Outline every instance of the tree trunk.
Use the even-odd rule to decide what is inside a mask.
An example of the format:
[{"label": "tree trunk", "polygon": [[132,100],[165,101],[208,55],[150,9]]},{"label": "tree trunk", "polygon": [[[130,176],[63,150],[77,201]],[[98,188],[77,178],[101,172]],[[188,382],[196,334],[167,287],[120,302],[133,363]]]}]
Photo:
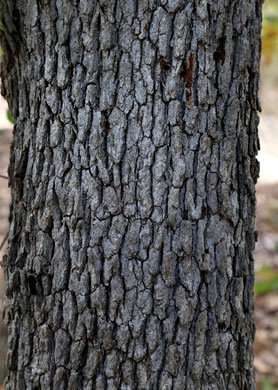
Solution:
[{"label": "tree trunk", "polygon": [[9,247],[3,262],[7,282],[5,317],[8,325],[9,339],[7,390],[53,390],[215,389],[255,389],[252,346],[254,337],[253,308],[253,267],[255,196],[254,185],[258,175],[256,157],[258,146],[258,77],[260,53],[261,0],[139,0],[20,0],[2,0],[2,92],[8,101],[16,122],[9,171],[12,197],[10,215]]}]

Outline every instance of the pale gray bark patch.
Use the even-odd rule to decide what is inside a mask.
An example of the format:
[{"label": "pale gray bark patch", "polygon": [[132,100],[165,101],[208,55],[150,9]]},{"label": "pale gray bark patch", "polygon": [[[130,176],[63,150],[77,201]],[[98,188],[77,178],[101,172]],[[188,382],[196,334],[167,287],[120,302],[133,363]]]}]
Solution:
[{"label": "pale gray bark patch", "polygon": [[9,341],[7,390],[41,389],[120,390],[146,389],[175,390],[220,389],[255,389],[252,348],[254,333],[252,297],[255,199],[255,185],[258,174],[257,152],[259,145],[257,132],[259,103],[257,98],[260,49],[261,1],[145,0],[92,1],[40,0],[3,0],[0,11],[3,28],[0,41],[4,51],[1,67],[2,89],[16,120],[9,171],[12,198],[10,214],[9,249],[3,261],[7,283],[5,317],[9,331]]}]

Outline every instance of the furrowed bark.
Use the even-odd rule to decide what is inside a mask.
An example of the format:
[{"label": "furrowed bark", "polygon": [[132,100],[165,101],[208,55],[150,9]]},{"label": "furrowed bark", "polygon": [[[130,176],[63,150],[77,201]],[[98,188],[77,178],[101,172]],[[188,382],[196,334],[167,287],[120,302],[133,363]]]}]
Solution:
[{"label": "furrowed bark", "polygon": [[255,185],[258,174],[256,156],[259,145],[257,133],[258,117],[258,78],[260,54],[261,1],[145,0],[79,0],[2,0],[1,18],[3,26],[1,40],[4,53],[1,67],[2,91],[16,120],[9,171],[11,195],[9,246],[3,262],[7,284],[5,316],[9,331],[8,375],[5,389],[78,389],[82,390],[185,389],[255,389],[252,346],[254,335],[253,312],[253,265],[255,198]]}]

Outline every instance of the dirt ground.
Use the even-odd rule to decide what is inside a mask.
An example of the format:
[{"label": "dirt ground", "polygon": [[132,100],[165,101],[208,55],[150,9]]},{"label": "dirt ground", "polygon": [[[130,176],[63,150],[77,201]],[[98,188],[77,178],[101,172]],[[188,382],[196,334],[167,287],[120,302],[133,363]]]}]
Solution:
[{"label": "dirt ground", "polygon": [[[271,278],[277,271],[277,284],[264,294],[255,294],[255,318],[257,330],[255,344],[255,365],[257,376],[257,390],[278,390],[278,384],[278,184],[278,117],[271,105],[273,101],[277,96],[273,96],[269,98],[270,109],[266,104],[265,114],[261,116],[260,132],[261,150],[259,157],[261,168],[261,175],[257,188],[257,219],[258,241],[255,252],[255,261],[258,278],[262,278],[261,271],[267,266],[267,272],[263,274],[263,278]],[[6,176],[9,159],[9,150],[12,134],[12,125],[6,118],[7,105],[0,96],[0,175]],[[0,178],[0,243],[3,240],[8,230],[8,207],[10,199],[8,180]],[[0,383],[4,380],[5,374],[6,329],[3,323],[2,318],[4,287],[2,269],[0,271]],[[6,244],[0,254],[2,259]]]}]

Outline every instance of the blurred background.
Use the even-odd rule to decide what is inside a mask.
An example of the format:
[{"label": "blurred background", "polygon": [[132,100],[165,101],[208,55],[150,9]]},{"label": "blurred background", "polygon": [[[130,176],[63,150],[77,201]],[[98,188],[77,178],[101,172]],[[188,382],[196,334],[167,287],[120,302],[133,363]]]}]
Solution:
[{"label": "blurred background", "polygon": [[257,186],[257,222],[258,240],[255,252],[255,284],[254,288],[255,296],[255,319],[257,328],[255,342],[255,362],[257,385],[257,390],[278,390],[278,384],[278,0],[265,0],[263,8],[262,49],[260,95],[260,102],[262,107],[259,130],[261,148],[258,158],[260,162],[260,176]]},{"label": "blurred background", "polygon": [[[259,131],[260,135],[261,150],[258,157],[261,166],[260,177],[257,186],[257,222],[258,240],[255,252],[256,279],[254,288],[255,298],[255,318],[257,331],[255,342],[255,364],[257,383],[257,390],[278,390],[278,0],[265,0],[263,11],[262,46],[261,78],[260,87],[260,100],[262,108]],[[0,95],[0,175],[7,176],[7,169],[9,161],[9,150],[13,127],[6,102]],[[0,177],[0,244],[4,239],[8,230],[8,207],[10,199],[8,180]],[[6,329],[2,321],[4,286],[2,268],[0,268],[0,390],[1,390],[5,375]],[[7,243],[0,251],[0,259],[2,259]]]}]

